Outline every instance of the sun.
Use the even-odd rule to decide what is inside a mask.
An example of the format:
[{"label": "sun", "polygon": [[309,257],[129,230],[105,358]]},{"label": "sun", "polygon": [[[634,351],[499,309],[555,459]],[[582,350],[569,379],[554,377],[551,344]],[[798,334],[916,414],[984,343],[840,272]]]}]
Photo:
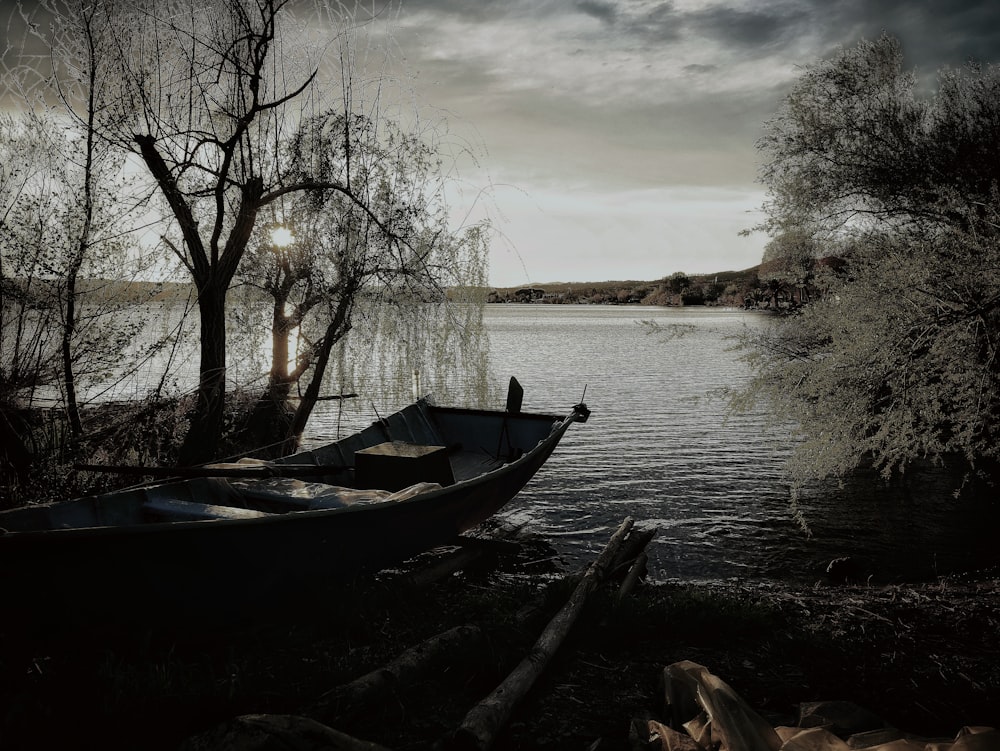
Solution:
[{"label": "sun", "polygon": [[271,230],[271,240],[273,244],[278,247],[286,247],[294,242],[294,237],[291,231],[287,227],[279,226]]}]

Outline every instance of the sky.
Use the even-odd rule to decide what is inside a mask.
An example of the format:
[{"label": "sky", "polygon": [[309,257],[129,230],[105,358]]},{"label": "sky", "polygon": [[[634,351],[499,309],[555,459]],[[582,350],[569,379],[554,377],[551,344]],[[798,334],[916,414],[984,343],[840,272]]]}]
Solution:
[{"label": "sky", "polygon": [[[653,280],[679,271],[691,274],[744,269],[759,263],[767,236],[739,234],[760,221],[765,192],[756,179],[760,158],[755,146],[764,122],[771,117],[805,67],[859,41],[890,33],[902,42],[906,65],[930,84],[941,67],[960,67],[969,61],[1000,62],[1000,3],[995,0],[458,0],[403,0],[393,34],[421,102],[446,114],[451,129],[483,149],[479,168],[461,177],[472,188],[456,206],[456,218],[487,211],[499,230],[491,249],[490,280],[495,287],[558,281]],[[480,196],[475,185],[491,188]]]},{"label": "sky", "polygon": [[[496,231],[491,247],[489,281],[496,287],[564,281],[655,280],[677,272],[702,275],[757,265],[768,238],[760,233],[740,236],[763,219],[764,187],[756,181],[760,158],[754,143],[804,68],[860,41],[889,33],[902,41],[906,65],[932,86],[936,70],[969,62],[1000,63],[1000,2],[994,0],[400,0],[363,0],[390,27],[395,53],[416,101],[448,131],[450,141],[477,155],[459,162],[452,199],[454,227],[489,217]],[[0,0],[6,17],[16,0]]]}]

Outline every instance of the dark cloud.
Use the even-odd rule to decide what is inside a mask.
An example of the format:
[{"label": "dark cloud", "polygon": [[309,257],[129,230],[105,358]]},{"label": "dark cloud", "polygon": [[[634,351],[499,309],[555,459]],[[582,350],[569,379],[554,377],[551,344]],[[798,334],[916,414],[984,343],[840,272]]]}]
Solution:
[{"label": "dark cloud", "polygon": [[971,60],[1000,63],[1000,3],[995,0],[787,0],[759,0],[744,6],[707,0],[699,9],[680,9],[673,1],[638,3],[619,0],[476,0],[403,0],[403,14],[419,11],[434,16],[484,24],[508,19],[532,18],[539,24],[556,27],[580,15],[598,20],[608,39],[634,45],[636,49],[697,38],[720,45],[731,54],[757,59],[770,55],[784,55],[799,66],[831,54],[838,46],[851,46],[863,38],[873,39],[886,32],[900,39],[911,65],[930,71],[946,66],[960,66]]},{"label": "dark cloud", "polygon": [[1000,4],[993,0],[881,0],[877,3],[866,0],[850,0],[846,2],[825,2],[821,0],[811,0],[802,6],[811,5],[812,27],[822,43],[828,50],[837,46],[851,47],[861,39],[874,39],[885,32],[899,39],[910,64],[928,73],[943,67],[959,67],[972,60],[987,63],[1000,63]]},{"label": "dark cloud", "polygon": [[545,19],[565,15],[569,6],[561,0],[476,0],[472,2],[465,0],[401,0],[399,6],[404,14],[420,12],[447,17],[459,18],[468,22],[484,22],[497,21],[514,17],[533,17],[539,19]]},{"label": "dark cloud", "polygon": [[780,4],[782,5],[760,5],[751,10],[746,10],[723,6],[710,6],[687,15],[683,22],[696,35],[720,42],[729,47],[737,47],[754,56],[772,53],[775,47],[786,45],[799,36],[804,28],[808,27],[813,17],[807,8],[797,5]]},{"label": "dark cloud", "polygon": [[684,66],[683,70],[689,73],[696,74],[713,74],[719,71],[719,65],[697,64],[690,64]]},{"label": "dark cloud", "polygon": [[644,42],[664,42],[678,39],[681,31],[680,17],[673,2],[668,0],[645,7],[630,6],[611,0],[577,0],[573,7],[578,11],[603,22],[610,33],[632,38]]},{"label": "dark cloud", "polygon": [[674,41],[681,37],[683,30],[683,18],[676,10],[672,3],[664,2],[653,7],[641,15],[631,17],[624,27],[627,32],[647,42],[660,43]]},{"label": "dark cloud", "polygon": [[[485,145],[489,172],[514,184],[560,197],[581,190],[596,201],[547,235],[528,218],[523,227],[510,227],[509,234],[522,236],[525,253],[558,254],[549,238],[598,217],[612,224],[615,196],[634,190],[676,189],[678,195],[710,195],[718,185],[747,194],[747,211],[763,200],[754,181],[758,156],[754,148],[763,122],[772,116],[804,66],[835,54],[838,49],[888,33],[901,41],[907,66],[917,70],[925,90],[931,90],[937,69],[961,66],[970,60],[1000,64],[1000,0],[702,0],[398,0],[378,0],[372,11],[386,24],[406,80],[422,106],[447,116],[449,128]],[[652,208],[649,219],[627,215],[636,237],[649,230],[649,248],[660,247],[663,235]],[[698,222],[702,232],[727,227],[727,213]],[[726,249],[734,241],[717,233],[710,243]],[[0,0],[0,12],[14,8],[14,0]],[[315,0],[292,0],[306,9]],[[756,257],[730,263],[752,265]],[[734,211],[731,202],[718,211]]]},{"label": "dark cloud", "polygon": [[603,2],[600,0],[579,0],[575,5],[576,9],[585,14],[593,17],[610,25],[613,25],[619,17],[619,11],[617,6],[610,2]]}]

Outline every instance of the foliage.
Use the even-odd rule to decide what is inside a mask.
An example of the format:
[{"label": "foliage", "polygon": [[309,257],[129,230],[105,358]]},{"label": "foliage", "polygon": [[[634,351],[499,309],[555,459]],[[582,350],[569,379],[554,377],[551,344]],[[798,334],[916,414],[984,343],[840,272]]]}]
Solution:
[{"label": "foliage", "polygon": [[995,148],[997,123],[1000,119],[1000,74],[994,66],[971,66],[961,71],[941,70],[938,91],[932,98],[918,98],[916,75],[904,71],[902,49],[897,41],[886,34],[874,42],[865,41],[805,70],[757,146],[766,155],[761,178],[770,191],[769,221],[763,226],[777,236],[786,229],[807,227],[810,234],[827,241],[848,229],[894,228],[908,224],[923,226],[965,224],[967,215],[960,207],[989,203],[1000,172],[1000,161]]},{"label": "foliage", "polygon": [[[270,385],[286,389],[309,371],[306,392],[316,396],[332,346],[349,330],[356,298],[370,295],[373,284],[395,295],[404,288],[441,289],[450,279],[448,268],[457,247],[479,259],[480,234],[473,243],[447,232],[440,169],[433,148],[420,142],[428,132],[420,120],[390,127],[383,99],[390,83],[383,72],[372,82],[354,43],[365,20],[340,3],[292,3],[287,0],[94,0],[43,0],[52,25],[32,24],[32,33],[47,49],[48,74],[36,75],[32,68],[41,61],[20,47],[12,70],[31,112],[60,101],[75,138],[125,161],[142,178],[136,194],[155,196],[148,210],[163,249],[179,264],[197,289],[201,339],[198,397],[182,461],[203,461],[218,450],[223,428],[227,370],[227,298],[236,275],[254,260],[269,259],[255,282],[274,297],[275,354]],[[258,252],[266,229],[291,218],[302,241],[295,263]],[[302,343],[315,336],[289,371],[286,351],[293,330]],[[329,326],[302,326],[308,313],[323,306]],[[290,431],[300,432],[307,410]]]},{"label": "foliage", "polygon": [[542,288],[498,288],[490,291],[487,302],[494,303],[589,304],[674,306],[679,305],[716,305],[739,307],[751,300],[760,286],[757,267],[739,271],[725,271],[714,274],[688,276],[681,271],[657,281],[628,281],[580,282],[547,284]]},{"label": "foliage", "polygon": [[[40,386],[52,385],[64,408],[73,413],[75,386],[92,384],[121,369],[139,323],[125,322],[115,313],[122,306],[115,293],[124,286],[116,284],[141,271],[146,260],[140,252],[129,253],[124,245],[125,230],[135,218],[134,208],[119,202],[121,163],[108,159],[88,159],[84,144],[68,133],[54,117],[43,112],[0,116],[0,163],[8,165],[0,177],[0,278],[3,287],[0,324],[4,344],[0,364],[0,401],[9,404],[31,404]],[[104,175],[102,188],[92,191],[88,207],[83,185],[99,172]]]},{"label": "foliage", "polygon": [[999,457],[995,432],[1000,416],[1000,386],[997,367],[1000,289],[1000,240],[994,235],[941,235],[928,238],[871,236],[851,254],[850,276],[832,285],[827,294],[792,317],[779,320],[752,341],[748,358],[757,373],[750,395],[765,398],[784,416],[798,420],[804,436],[791,469],[799,481],[818,475],[843,475],[868,457],[887,475],[917,460],[961,456],[971,467]]},{"label": "foliage", "polygon": [[801,304],[808,301],[811,288],[815,286],[817,270],[817,257],[820,252],[818,245],[812,233],[800,227],[796,227],[784,231],[771,240],[765,248],[759,277],[770,301],[770,306],[774,309],[779,308],[779,297],[784,296],[787,300]]},{"label": "foliage", "polygon": [[[348,116],[333,111],[304,121],[286,149],[290,173],[319,153],[321,160],[310,168],[325,180],[340,180],[365,206],[341,193],[308,190],[281,201],[279,228],[291,231],[287,243],[275,243],[266,225],[255,234],[238,279],[263,293],[272,300],[270,389],[263,402],[281,403],[297,383],[300,400],[288,427],[288,439],[298,440],[318,397],[333,349],[353,329],[357,316],[386,316],[394,322],[376,335],[369,329],[365,348],[353,357],[366,362],[372,341],[411,346],[401,370],[407,380],[412,369],[422,370],[428,355],[414,340],[447,337],[459,311],[438,315],[459,291],[484,288],[486,269],[486,227],[476,225],[459,234],[450,231],[447,221],[444,172],[434,144],[402,131],[396,123],[360,115]],[[453,354],[435,349],[437,363],[445,369]],[[484,373],[483,362],[465,361],[462,365]],[[482,329],[480,324],[460,323],[460,328]],[[336,367],[339,382],[343,384],[343,368]]]},{"label": "foliage", "polygon": [[804,436],[791,470],[797,479],[843,473],[868,460],[888,476],[920,460],[945,461],[958,456],[971,468],[988,469],[999,459],[995,433],[1000,410],[1000,200],[997,193],[1000,165],[993,152],[1000,133],[1000,69],[991,67],[941,73],[939,93],[927,101],[914,95],[915,76],[903,73],[900,46],[889,37],[864,43],[806,71],[760,145],[769,158],[762,175],[771,192],[769,230],[776,236],[770,249],[786,268],[812,256],[837,255],[844,268],[821,279],[822,298],[745,344],[756,378],[737,401],[766,398],[784,415],[798,419]]}]

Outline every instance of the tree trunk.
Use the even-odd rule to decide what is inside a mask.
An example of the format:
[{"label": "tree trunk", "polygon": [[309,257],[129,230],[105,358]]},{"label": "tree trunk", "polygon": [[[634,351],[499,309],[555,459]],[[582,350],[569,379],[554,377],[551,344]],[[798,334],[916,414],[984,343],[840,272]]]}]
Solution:
[{"label": "tree trunk", "polygon": [[272,352],[270,376],[270,386],[272,390],[283,387],[286,397],[289,391],[289,341],[293,325],[291,319],[284,312],[287,296],[282,297],[276,296],[273,302],[271,331],[272,335]]},{"label": "tree trunk", "polygon": [[297,449],[309,418],[319,398],[321,386],[329,360],[333,344],[332,340],[332,330],[328,330],[316,359],[313,375],[305,391],[302,395],[295,411],[285,439],[283,450],[288,453]]},{"label": "tree trunk", "polygon": [[71,435],[75,440],[83,435],[82,421],[77,398],[75,377],[73,365],[72,339],[75,332],[77,316],[76,307],[76,278],[79,265],[75,263],[67,278],[65,306],[65,316],[62,329],[61,354],[64,386],[66,394],[66,406]]},{"label": "tree trunk", "polygon": [[324,337],[315,353],[313,375],[305,391],[301,396],[285,441],[286,452],[294,450],[298,447],[301,436],[319,398],[322,384],[334,345],[350,331],[353,302],[357,287],[348,285],[342,292],[333,317],[328,324]]},{"label": "tree trunk", "polygon": [[196,407],[179,458],[179,464],[184,465],[202,463],[214,458],[222,437],[226,386],[226,288],[218,289],[214,284],[208,284],[200,288],[198,301],[201,331],[200,342],[200,373]]},{"label": "tree trunk", "polygon": [[275,293],[275,298],[273,302],[271,332],[272,336],[272,350],[271,365],[267,387],[255,404],[240,435],[241,442],[251,445],[258,451],[258,456],[273,458],[292,452],[296,445],[289,442],[295,411],[290,405],[289,398],[295,378],[289,372],[289,340],[293,326],[291,318],[284,313],[286,296],[281,296],[280,291]]},{"label": "tree trunk", "polygon": [[485,636],[480,627],[470,624],[455,627],[432,637],[406,650],[385,665],[348,683],[337,687],[325,693],[305,710],[306,715],[323,721],[338,720],[342,722],[350,719],[364,709],[390,699],[399,690],[415,683],[431,672],[445,670],[450,665],[467,669],[484,657]]},{"label": "tree trunk", "polygon": [[[0,481],[7,480],[4,476],[9,468],[15,478],[20,479],[25,478],[33,460],[32,453],[25,444],[21,431],[16,428],[1,408],[0,410]],[[23,424],[23,420],[18,420],[19,425]]]}]

